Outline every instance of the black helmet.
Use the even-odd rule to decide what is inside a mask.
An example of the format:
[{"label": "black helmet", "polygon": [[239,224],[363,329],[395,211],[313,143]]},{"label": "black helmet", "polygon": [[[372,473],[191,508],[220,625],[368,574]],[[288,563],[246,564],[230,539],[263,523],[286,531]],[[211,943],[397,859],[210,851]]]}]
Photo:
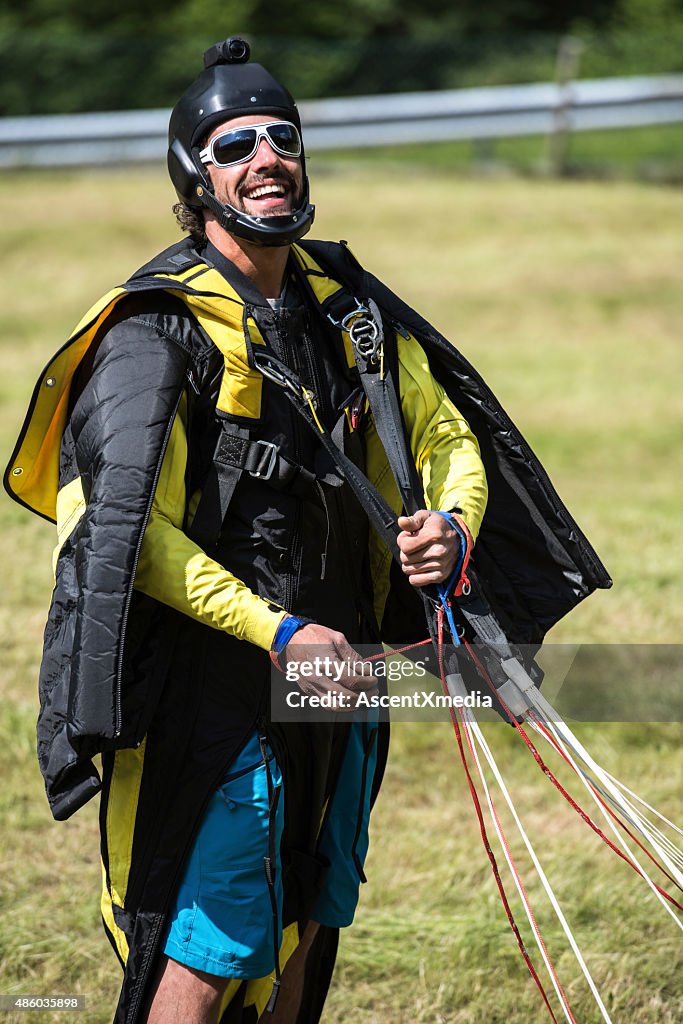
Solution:
[{"label": "black helmet", "polygon": [[211,131],[221,122],[247,114],[273,114],[291,122],[300,130],[300,118],[295,102],[287,90],[260,64],[248,63],[250,52],[249,45],[240,37],[232,37],[208,49],[204,55],[205,68],[176,104],[171,115],[169,129],[168,169],[179,198],[190,207],[201,209],[203,205],[213,212],[224,229],[255,244],[266,245],[287,245],[306,234],[312,225],[315,209],[310,203],[304,153],[302,148],[303,195],[301,204],[292,214],[264,217],[253,217],[217,200],[199,155],[201,145]]}]

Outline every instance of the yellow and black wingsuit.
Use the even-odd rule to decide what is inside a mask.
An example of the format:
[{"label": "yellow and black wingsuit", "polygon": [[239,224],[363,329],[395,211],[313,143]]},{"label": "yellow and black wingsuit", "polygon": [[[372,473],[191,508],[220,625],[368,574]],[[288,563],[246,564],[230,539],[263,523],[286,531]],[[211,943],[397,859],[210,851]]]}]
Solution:
[{"label": "yellow and black wingsuit", "polygon": [[[143,1014],[174,888],[209,794],[255,721],[267,718],[268,649],[285,609],[342,628],[352,640],[404,642],[426,634],[419,603],[376,536],[367,532],[367,551],[350,555],[343,542],[343,523],[356,523],[349,535],[362,537],[362,509],[337,486],[334,502],[310,503],[312,530],[324,537],[327,565],[296,565],[297,590],[291,559],[298,543],[277,524],[295,523],[309,477],[334,484],[334,470],[316,450],[315,438],[286,420],[278,385],[260,374],[254,352],[285,344],[267,311],[241,280],[229,280],[186,239],[163,253],[93,307],[38,380],[24,427],[5,475],[5,486],[15,500],[59,525],[55,588],[46,630],[40,681],[39,760],[54,817],[66,819],[101,789],[103,922],[126,971],[116,1021],[135,1024]],[[388,360],[394,359],[404,434],[429,507],[458,508],[477,538],[474,559],[486,595],[513,642],[539,644],[550,627],[596,588],[611,585],[604,567],[555,492],[538,460],[476,371],[445,338],[358,264],[345,245],[309,241],[294,246],[289,269],[306,298],[307,318],[300,326],[324,353],[322,368],[298,366],[315,390],[330,431],[341,410],[351,431],[350,402],[358,406],[359,379],[348,337],[327,314],[346,296],[372,298],[382,312]],[[316,857],[318,835],[343,745],[339,727],[290,725],[269,729],[292,794],[287,806],[284,928],[281,963],[295,946],[323,868]],[[346,438],[367,475],[398,515],[401,499],[371,417],[366,415],[361,438]],[[300,1023],[318,1020],[334,959],[336,936],[323,931],[312,953]],[[256,1020],[269,998],[272,978],[230,986],[225,1020]],[[160,581],[149,568],[154,545],[187,544],[186,579]],[[480,482],[469,483],[443,442],[455,432],[463,451],[480,449],[488,483],[488,505]],[[206,581],[211,557],[236,575],[229,602],[217,609]],[[275,517],[265,524],[259,469],[280,478]],[[232,523],[230,502],[236,492],[245,521]],[[377,790],[385,761],[386,733],[372,786]],[[283,433],[298,437],[298,451],[287,451]],[[92,759],[102,754],[101,778]],[[438,429],[445,415],[452,433]],[[282,567],[273,572],[274,550]]]}]

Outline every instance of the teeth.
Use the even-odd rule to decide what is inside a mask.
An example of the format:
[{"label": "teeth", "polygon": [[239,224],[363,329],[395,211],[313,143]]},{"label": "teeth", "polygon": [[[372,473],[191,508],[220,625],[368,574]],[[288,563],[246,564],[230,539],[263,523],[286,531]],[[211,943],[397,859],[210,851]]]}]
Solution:
[{"label": "teeth", "polygon": [[248,191],[249,198],[259,198],[271,194],[276,194],[280,195],[284,193],[283,185],[267,185]]}]

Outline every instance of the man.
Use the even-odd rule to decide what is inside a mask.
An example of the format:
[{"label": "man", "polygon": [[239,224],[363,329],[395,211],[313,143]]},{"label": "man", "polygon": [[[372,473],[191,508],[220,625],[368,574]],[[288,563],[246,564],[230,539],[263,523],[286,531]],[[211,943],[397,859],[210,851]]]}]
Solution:
[{"label": "man", "polygon": [[[125,970],[117,1022],[319,1021],[334,961],[338,929],[352,923],[368,842],[368,818],[386,758],[386,730],[338,714],[323,722],[276,722],[270,715],[271,660],[357,662],[354,645],[381,640],[396,644],[428,635],[418,592],[449,581],[482,524],[487,486],[477,440],[445,389],[461,397],[477,427],[496,492],[477,547],[488,588],[515,640],[537,642],[550,625],[606,576],[523,441],[471,367],[427,324],[359,266],[342,245],[298,242],[313,223],[298,112],[287,91],[250,57],[245,42],[233,38],[207,51],[204,70],[175,106],[169,132],[169,171],[181,201],[175,211],[192,236],[163,252],[95,306],[43,374],[5,481],[13,497],[59,524],[55,590],[47,626],[40,686],[39,757],[53,814],[66,819],[101,788],[103,923]],[[323,672],[300,683],[306,691],[353,699],[377,683],[357,665],[336,681]],[[102,753],[102,780],[91,762]],[[389,547],[368,526],[366,511]]]},{"label": "man", "polygon": [[[298,114],[288,97],[261,69],[239,62],[220,64],[221,86],[230,94],[210,116],[188,110],[188,100],[181,100],[171,121],[170,166],[173,174],[178,153],[200,146],[199,160],[211,193],[200,186],[205,204],[197,234],[203,257],[225,273],[245,298],[251,297],[256,304],[262,295],[274,309],[285,307],[278,320],[288,330],[294,366],[305,358],[317,361],[308,382],[323,378],[318,400],[322,409],[329,397],[321,392],[338,387],[319,350],[325,340],[314,333],[310,350],[306,352],[306,325],[296,319],[304,298],[288,268],[292,258],[288,243],[309,227],[313,209],[308,205]],[[354,622],[359,612],[360,575],[357,582],[358,593],[344,581],[343,563],[349,556],[340,543],[344,527],[333,492],[326,513],[325,536],[315,528],[316,491],[309,486],[309,492],[298,496],[299,511],[291,501],[293,521],[298,514],[309,518],[310,529],[300,559],[326,557],[327,565],[320,582],[311,580],[294,599],[308,604],[304,612],[323,621],[300,624],[286,646],[286,657],[294,659],[323,658],[358,660],[347,638],[362,639]],[[166,955],[149,1021],[168,1021],[180,998],[186,1002],[179,1019],[202,1011],[208,1018],[227,977],[235,977],[235,967],[212,974],[209,959],[199,960],[176,935],[175,925],[166,942]],[[405,532],[399,539],[406,574],[418,585],[443,581],[450,575],[459,549],[458,535],[446,518],[425,512],[398,520]],[[442,436],[443,459],[450,459],[453,441],[462,442],[458,472],[451,475],[464,491],[471,490],[472,527],[478,527],[485,500],[485,484],[475,442],[463,425],[454,426],[450,436]],[[150,538],[158,528],[153,516],[148,527],[137,578],[138,588],[170,604],[169,594],[163,592],[162,576],[174,573],[181,577],[186,558],[177,561],[164,557],[165,542]],[[330,678],[311,679],[312,690],[353,696],[359,688],[372,688],[372,676],[351,674],[338,683]],[[234,497],[230,509],[237,514],[253,500],[254,517],[266,509],[271,516],[274,499],[270,486],[252,483],[253,499]],[[265,640],[271,646],[281,627],[299,624],[272,610]],[[365,546],[365,524],[350,512],[349,540],[351,553],[361,540]],[[209,110],[204,90],[216,88],[216,75],[211,68],[200,85],[201,100],[190,100]],[[435,390],[431,415],[456,417],[455,410],[447,410],[445,397]],[[245,538],[248,561],[252,559],[252,515],[245,511],[249,536]],[[193,128],[189,148],[177,141],[188,119]],[[226,570],[215,568],[215,592],[232,585],[221,583]],[[183,181],[181,216],[189,219],[188,195]],[[330,599],[330,585],[348,592]],[[317,454],[313,449],[303,465],[314,465]],[[268,907],[264,906],[263,925],[270,926]],[[336,620],[344,631],[322,624]],[[257,977],[270,971],[270,966],[252,972]],[[243,580],[249,570],[243,567],[235,571]],[[165,464],[174,460],[174,451],[167,451]],[[327,918],[328,927],[346,923]],[[187,966],[201,962],[205,972]],[[358,806],[358,794],[352,793],[352,806]],[[266,587],[264,596],[279,600]],[[240,59],[239,42],[231,41]],[[307,933],[313,933],[319,911]],[[274,235],[263,236],[264,224]],[[353,887],[357,891],[359,880],[356,872]],[[279,397],[286,414],[288,402]],[[333,428],[336,416],[331,416],[328,426]],[[253,761],[257,746],[246,759]],[[184,911],[174,910],[175,921]],[[242,113],[254,106],[257,113]],[[357,570],[364,568],[359,556]]]}]

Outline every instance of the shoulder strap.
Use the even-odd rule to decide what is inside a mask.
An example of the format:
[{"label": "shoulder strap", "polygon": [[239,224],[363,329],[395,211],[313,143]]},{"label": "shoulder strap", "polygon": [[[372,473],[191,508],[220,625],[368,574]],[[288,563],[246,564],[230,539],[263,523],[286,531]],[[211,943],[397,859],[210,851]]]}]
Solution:
[{"label": "shoulder strap", "polygon": [[[230,442],[226,440],[226,432],[221,430],[208,473],[203,483],[201,495],[194,517],[186,532],[188,536],[207,552],[211,552],[217,541],[226,515],[236,488],[244,468],[236,463],[229,463],[223,455],[229,451]],[[234,438],[235,442],[248,442],[248,428],[230,423],[230,438]]]},{"label": "shoulder strap", "polygon": [[422,486],[411,452],[400,407],[398,379],[398,351],[395,331],[403,329],[398,325],[391,324],[386,328],[380,310],[372,298],[358,298],[356,293],[329,277],[308,255],[297,248],[295,252],[302,282],[320,315],[341,331],[345,349],[359,370],[361,383],[372,411],[376,427],[406,511],[410,514],[425,505]]},{"label": "shoulder strap", "polygon": [[411,514],[424,505],[423,489],[408,442],[400,406],[398,379],[398,352],[394,324],[387,331],[379,309],[371,298],[361,301],[343,289],[334,295],[328,304],[327,317],[348,336],[360,376],[361,385],[367,397],[377,430],[406,511]]}]

